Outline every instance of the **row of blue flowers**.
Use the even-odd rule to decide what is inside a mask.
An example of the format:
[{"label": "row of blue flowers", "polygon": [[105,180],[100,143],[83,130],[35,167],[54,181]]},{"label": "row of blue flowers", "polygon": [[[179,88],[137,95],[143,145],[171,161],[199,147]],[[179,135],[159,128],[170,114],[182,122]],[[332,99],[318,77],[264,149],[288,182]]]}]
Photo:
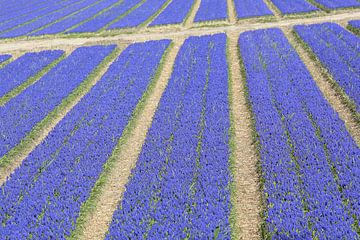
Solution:
[{"label": "row of blue flowers", "polygon": [[270,29],[242,33],[239,40],[240,48],[245,67],[250,99],[256,122],[256,127],[261,145],[261,161],[263,172],[265,197],[267,206],[265,217],[267,228],[274,238],[307,239],[314,237],[321,239],[325,239],[331,236],[335,239],[356,239],[358,236],[356,232],[357,219],[359,219],[360,175],[360,150],[348,132],[337,114],[325,99],[296,52],[279,29]]},{"label": "row of blue flowers", "polygon": [[[29,238],[38,239],[62,239],[74,229],[81,205],[89,197],[91,190],[102,171],[104,164],[110,156],[130,118],[134,110],[155,74],[161,58],[170,41],[163,40],[161,41],[135,44],[128,47],[112,65],[102,78],[91,90],[61,121],[39,146],[24,160],[22,164],[0,188],[0,234],[3,239],[25,239]],[[93,61],[96,65],[96,56],[113,49],[115,46],[85,48],[79,51],[80,55],[90,57],[87,53],[95,52],[88,64]],[[82,75],[81,71],[64,65],[63,67],[69,74]],[[73,80],[68,78],[67,85]],[[72,59],[77,62],[82,59]]]},{"label": "row of blue flowers", "polygon": [[146,237],[150,239],[211,239],[216,236],[220,239],[230,239],[229,217],[230,207],[230,194],[229,149],[228,138],[229,126],[228,81],[226,55],[226,34],[209,36],[197,37],[191,37],[186,40],[176,59],[172,75],[153,120],[135,168],[133,170],[122,200],[114,215],[107,239],[142,239]]},{"label": "row of blue flowers", "polygon": [[[0,106],[0,157],[3,157],[9,150],[15,146],[32,130],[34,126],[42,120],[62,102],[70,93],[76,89],[114,48],[113,46],[96,46],[92,47],[84,47],[76,49],[71,55],[59,63],[40,79],[36,82],[27,88],[17,96],[13,98],[3,106]],[[26,66],[17,66],[21,68],[17,69],[19,76],[25,71]],[[7,81],[10,87],[6,87],[6,89],[12,87],[14,81]],[[52,52],[54,56],[62,54],[61,51]]]},{"label": "row of blue flowers", "polygon": [[358,113],[360,110],[360,93],[359,95],[360,87],[360,38],[334,23],[322,23],[324,24],[303,25],[295,26],[294,29],[312,50],[317,57],[344,91],[355,102]]}]

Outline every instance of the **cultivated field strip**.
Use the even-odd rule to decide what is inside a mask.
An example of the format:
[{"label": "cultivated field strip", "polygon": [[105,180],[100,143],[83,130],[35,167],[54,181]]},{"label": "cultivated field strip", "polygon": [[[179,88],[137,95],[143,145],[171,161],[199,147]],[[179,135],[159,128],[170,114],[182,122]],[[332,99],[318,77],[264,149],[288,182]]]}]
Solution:
[{"label": "cultivated field strip", "polygon": [[108,27],[109,30],[119,28],[127,28],[136,27],[142,24],[150,18],[155,14],[156,14],[158,10],[170,2],[170,0],[157,0],[151,1],[147,0],[140,6],[132,11],[127,15],[123,18],[120,19],[120,20],[113,23]]},{"label": "cultivated field strip", "polygon": [[[105,33],[111,30],[118,29],[118,31],[136,31],[142,28],[148,30],[148,26],[173,25],[180,24],[195,9],[194,18],[197,28],[203,24],[215,27],[219,24],[231,25],[235,23],[237,19],[249,20],[250,17],[252,22],[273,21],[284,18],[303,18],[304,13],[310,13],[314,16],[334,13],[342,9],[351,9],[360,7],[360,3],[356,0],[340,1],[335,1],[322,0],[318,1],[310,0],[298,0],[294,1],[272,0],[241,1],[237,0],[218,0],[214,1],[206,0],[181,1],[177,0],[79,0],[74,2],[66,1],[52,1],[42,4],[40,8],[32,7],[33,11],[25,10],[14,16],[8,12],[4,12],[4,17],[0,17],[0,38],[11,38],[25,36],[63,35],[68,32],[75,36],[81,33]],[[184,24],[185,28],[193,25]],[[271,18],[272,14],[278,18]]]},{"label": "cultivated field strip", "polygon": [[[344,98],[346,99],[350,98],[348,101],[354,112],[360,113],[360,96],[359,92],[360,86],[360,39],[356,36],[350,33],[338,25],[331,23],[325,23],[321,24],[304,26],[295,26],[295,31],[299,36],[307,45],[331,75],[340,91],[344,93]],[[358,117],[360,123],[360,114]]]},{"label": "cultivated field strip", "polygon": [[71,29],[66,30],[66,33],[72,33],[91,32],[95,32],[102,29],[107,29],[108,26],[122,18],[141,5],[144,1],[139,0],[133,1],[129,0],[126,0],[122,1],[117,5],[100,14],[89,20],[83,22],[79,25],[74,28],[69,28]]},{"label": "cultivated field strip", "polygon": [[7,3],[14,15],[0,9],[0,35],[15,37],[23,34],[32,36],[0,40],[0,235],[10,239],[21,238],[113,239],[132,238],[161,239],[165,238],[206,239],[311,239],[339,238],[356,239],[360,237],[360,134],[358,97],[359,57],[359,32],[356,19],[360,19],[359,2],[354,0],[339,1],[335,0],[258,1],[206,0],[196,0],[185,3],[175,0],[79,0],[74,2],[67,0],[33,0],[32,10],[21,0],[24,6]]},{"label": "cultivated field strip", "polygon": [[265,16],[273,15],[273,13],[268,7],[263,0],[244,0],[246,1],[240,0],[234,0],[235,8],[236,8],[237,16],[238,19]]},{"label": "cultivated field strip", "polygon": [[72,235],[73,239],[99,239],[105,237],[106,232],[111,221],[113,214],[117,207],[118,203],[122,197],[124,190],[132,169],[135,165],[154,115],[163,92],[167,85],[172,71],[175,58],[184,40],[182,39],[176,39],[169,48],[161,61],[156,78],[148,89],[136,111],[124,132],[122,138],[104,168],[103,172],[97,181],[90,197],[84,205],[80,214],[79,224]]},{"label": "cultivated field strip", "polygon": [[[11,238],[16,236],[26,238],[30,236],[36,238],[62,237],[70,234],[75,225],[81,205],[89,196],[91,189],[102,170],[103,165],[111,154],[131,116],[135,108],[153,77],[164,51],[169,44],[169,40],[134,44],[127,48],[123,53],[109,68],[102,78],[80,102],[71,110],[45,139],[23,162],[20,166],[2,186],[3,194],[0,199],[2,207],[1,221],[4,229],[3,235]],[[138,71],[136,63],[142,64],[142,70]],[[18,215],[22,215],[22,222],[18,223]],[[118,77],[123,77],[126,82],[118,81]]]},{"label": "cultivated field strip", "polygon": [[6,62],[6,61],[10,60],[11,56],[10,54],[3,54],[5,55],[0,55],[0,66]]},{"label": "cultivated field strip", "polygon": [[356,238],[358,229],[359,183],[359,163],[360,149],[347,131],[343,123],[320,92],[298,56],[279,29],[269,29],[250,32],[241,34],[239,42],[245,68],[250,100],[255,117],[256,128],[261,146],[260,150],[265,194],[268,205],[264,216],[269,236],[274,237],[305,238],[315,237],[322,238],[327,236]]},{"label": "cultivated field strip", "polygon": [[173,238],[177,236],[192,238],[196,236],[207,238],[217,237],[222,238],[230,237],[229,213],[230,209],[230,181],[229,156],[229,124],[228,93],[226,51],[226,34],[212,36],[194,37],[187,39],[180,50],[168,85],[163,95],[139,157],[125,190],[123,198],[114,216],[107,238],[133,238],[137,236],[167,238]]},{"label": "cultivated field strip", "polygon": [[169,3],[169,5],[148,25],[151,26],[162,25],[175,24],[179,24],[183,23],[191,9],[195,1],[195,0],[186,1],[178,0],[174,0]]},{"label": "cultivated field strip", "polygon": [[97,13],[102,11],[102,10],[110,7],[119,2],[117,1],[119,0],[112,0],[110,1],[103,1],[95,5],[91,6],[85,10],[83,10],[76,14],[66,18],[62,20],[59,20],[53,23],[48,24],[48,25],[34,31],[30,34],[28,35],[35,36],[52,34],[61,33],[69,29],[75,25],[79,24],[89,18],[89,16],[95,15]]},{"label": "cultivated field strip", "polygon": [[[15,60],[6,65],[5,67],[0,70],[0,105],[4,105],[5,103],[6,94],[7,95],[15,96],[9,92],[19,88],[23,89],[27,86],[35,82],[42,75],[41,72],[52,66],[54,62],[60,58],[65,53],[60,50],[49,50],[45,51],[31,53],[27,53]],[[18,69],[22,69],[21,73]],[[17,92],[21,92],[18,89]]]},{"label": "cultivated field strip", "polygon": [[305,0],[285,0],[287,1],[281,0],[271,0],[272,2],[281,13],[282,14],[288,14],[303,13],[315,11],[318,11],[319,9]]},{"label": "cultivated field strip", "polygon": [[311,54],[294,32],[293,29],[283,28],[282,30],[295,49],[296,49],[304,64],[306,65],[314,80],[324,96],[334,109],[338,113],[340,118],[344,121],[346,127],[356,142],[359,147],[360,145],[360,127],[353,110],[352,110],[347,101],[344,101],[344,97],[340,95],[338,89],[331,82],[331,77],[327,71],[322,66],[320,62],[313,58]]},{"label": "cultivated field strip", "polygon": [[119,49],[115,49],[110,55],[106,57],[82,83],[65,98],[61,102],[58,106],[43,119],[35,125],[25,138],[20,141],[21,142],[4,155],[0,160],[0,184],[4,183],[15,169],[19,167],[24,159],[39,145],[52,130],[89,90],[99,79],[104,73],[107,68],[119,51]]},{"label": "cultivated field strip", "polygon": [[[27,88],[17,96],[6,103],[0,108],[1,122],[0,129],[2,138],[2,142],[0,148],[0,160],[11,149],[17,145],[31,130],[34,126],[44,118],[60,104],[64,98],[68,96],[73,90],[79,86],[96,67],[113,49],[113,47],[95,46],[93,47],[85,47],[77,49],[67,58],[53,68],[35,83]],[[92,60],[91,64],[83,64],[90,59]],[[61,52],[57,52],[59,55]]]}]

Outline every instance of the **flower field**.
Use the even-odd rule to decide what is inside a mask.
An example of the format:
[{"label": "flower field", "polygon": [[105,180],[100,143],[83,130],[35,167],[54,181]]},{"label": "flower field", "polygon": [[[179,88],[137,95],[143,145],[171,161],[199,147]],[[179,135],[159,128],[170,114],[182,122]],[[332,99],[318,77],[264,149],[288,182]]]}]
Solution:
[{"label": "flower field", "polygon": [[360,239],[360,2],[356,0],[215,0],[49,0],[0,0],[0,239],[307,239]]}]

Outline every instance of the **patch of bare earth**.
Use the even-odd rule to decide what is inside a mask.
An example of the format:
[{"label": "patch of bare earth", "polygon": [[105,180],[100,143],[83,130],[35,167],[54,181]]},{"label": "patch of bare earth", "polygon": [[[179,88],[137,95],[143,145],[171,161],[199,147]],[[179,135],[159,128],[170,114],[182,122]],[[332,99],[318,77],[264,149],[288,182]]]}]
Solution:
[{"label": "patch of bare earth", "polygon": [[172,72],[175,59],[184,39],[176,39],[173,46],[166,57],[164,64],[159,77],[156,81],[154,89],[146,101],[143,109],[135,121],[135,125],[126,141],[119,148],[118,155],[115,156],[115,161],[109,171],[104,184],[102,187],[92,210],[86,214],[82,228],[79,232],[79,239],[103,239],[111,222],[113,214],[116,209],[118,204],[122,197],[124,190],[132,169],[135,165],[146,137],[146,133],[151,125],[153,117]]},{"label": "patch of bare earth", "polygon": [[296,50],[312,76],[317,85],[321,91],[326,100],[330,103],[334,110],[338,113],[340,117],[344,122],[346,127],[358,145],[360,146],[360,126],[356,122],[353,116],[351,111],[341,99],[341,98],[329,81],[329,75],[325,69],[321,65],[318,61],[313,61],[310,55],[307,51],[297,40],[293,34],[291,28],[282,28],[285,35],[289,41]]},{"label": "patch of bare earth", "polygon": [[47,116],[50,116],[49,120],[42,124],[42,122],[39,123],[31,130],[36,133],[31,138],[27,137],[21,141],[21,143],[14,147],[2,160],[6,157],[6,164],[0,168],[0,186],[6,181],[14,170],[20,166],[22,162],[48,135],[54,128],[66,115],[90,90],[101,78],[115,58],[124,47],[125,46],[120,46],[116,51],[117,53],[100,69],[98,69],[94,77],[88,79],[74,91],[76,93],[71,96],[71,101],[64,101],[52,112]]},{"label": "patch of bare earth", "polygon": [[257,171],[257,167],[258,159],[253,141],[251,115],[246,104],[246,97],[245,93],[246,89],[243,83],[240,67],[238,47],[237,43],[239,35],[235,33],[228,33],[228,58],[231,75],[231,93],[232,99],[230,105],[234,135],[234,168],[233,172],[235,185],[235,202],[236,222],[240,238],[245,240],[248,239],[260,239],[260,226],[261,220],[260,216],[261,208],[261,200],[259,184],[259,177]]}]

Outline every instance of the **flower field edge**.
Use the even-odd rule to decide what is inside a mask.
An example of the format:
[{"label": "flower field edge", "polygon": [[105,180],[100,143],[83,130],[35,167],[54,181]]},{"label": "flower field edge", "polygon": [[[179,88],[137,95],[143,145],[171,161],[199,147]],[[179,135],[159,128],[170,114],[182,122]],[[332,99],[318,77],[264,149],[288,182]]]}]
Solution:
[{"label": "flower field edge", "polygon": [[119,155],[119,151],[121,151],[121,146],[126,142],[133,130],[137,122],[138,118],[145,106],[149,97],[151,96],[153,92],[162,70],[165,62],[169,53],[173,48],[175,42],[171,42],[167,49],[165,51],[162,57],[156,72],[147,89],[137,105],[122,135],[113,151],[111,155],[103,166],[103,170],[91,191],[90,197],[83,204],[80,209],[79,216],[77,220],[75,230],[71,232],[71,236],[67,236],[67,239],[72,240],[78,239],[82,235],[84,226],[86,222],[86,217],[94,212],[99,197],[102,192],[102,188],[108,180],[109,175],[110,171],[114,165],[116,160],[116,156]]},{"label": "flower field edge", "polygon": [[119,54],[119,49],[115,48],[109,55],[105,57],[103,61],[96,67],[94,71],[90,73],[84,81],[76,88],[64,99],[62,100],[60,104],[43,119],[33,127],[31,131],[23,138],[19,144],[14,147],[5,155],[0,159],[0,170],[6,169],[10,165],[11,165],[15,158],[17,158],[34,147],[33,144],[43,134],[43,130],[49,127],[53,123],[56,118],[60,116],[63,111],[70,105],[80,97],[86,95],[91,87],[91,83],[97,76],[100,71]]},{"label": "flower field edge", "polygon": [[332,76],[326,69],[324,65],[318,58],[307,43],[306,43],[294,29],[291,30],[292,34],[294,37],[298,45],[299,44],[304,48],[309,55],[311,60],[315,62],[318,68],[321,69],[321,73],[325,78],[331,85],[333,89],[337,92],[342,102],[342,103],[346,105],[350,111],[354,120],[357,124],[360,124],[360,114],[356,110],[356,106],[355,102],[351,99],[349,97]]}]

